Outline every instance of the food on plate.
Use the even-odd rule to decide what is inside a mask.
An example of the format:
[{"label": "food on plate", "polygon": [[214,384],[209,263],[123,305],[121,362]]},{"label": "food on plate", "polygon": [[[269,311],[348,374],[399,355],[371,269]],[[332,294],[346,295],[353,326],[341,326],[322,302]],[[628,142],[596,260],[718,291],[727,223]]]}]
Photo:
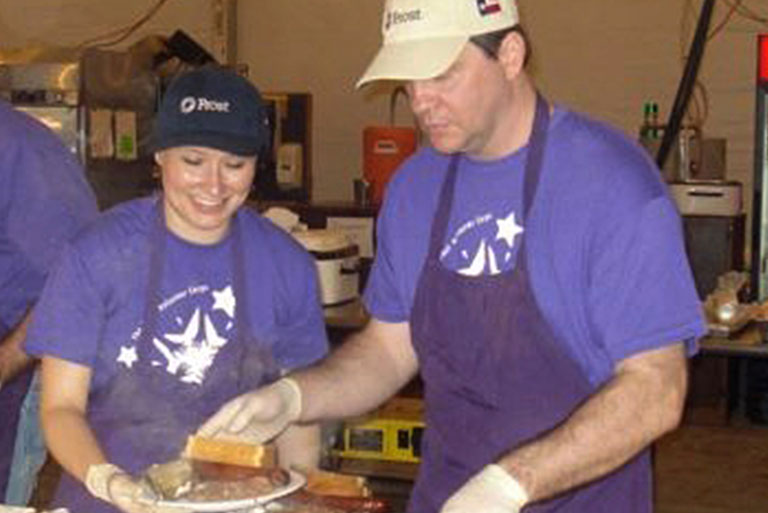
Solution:
[{"label": "food on plate", "polygon": [[189,490],[182,494],[178,498],[185,501],[196,502],[217,502],[253,498],[267,495],[288,484],[288,473],[280,469],[274,468],[240,479],[231,480],[219,479],[199,479],[194,482]]},{"label": "food on plate", "polygon": [[198,501],[212,501],[216,502],[259,497],[273,492],[289,483],[289,476],[287,472],[275,466],[275,451],[274,447],[260,446],[190,437],[183,458],[164,463],[152,465],[144,472],[143,478],[158,498],[165,500]]},{"label": "food on plate", "polygon": [[156,464],[149,466],[143,475],[146,481],[157,496],[166,499],[174,499],[186,492],[190,490],[194,479],[194,471],[191,461],[184,459],[180,459],[161,464]]},{"label": "food on plate", "polygon": [[182,459],[150,466],[145,472],[143,478],[161,500],[202,501],[216,502],[241,499],[253,498],[269,494],[289,483],[289,476],[287,472],[278,468],[231,467],[227,465],[186,460]]},{"label": "food on plate", "polygon": [[306,470],[301,469],[307,479],[305,491],[319,495],[327,495],[343,497],[366,497],[370,495],[370,491],[367,486],[365,477],[360,476],[344,474],[317,469]]},{"label": "food on plate", "polygon": [[388,513],[390,504],[382,500],[365,497],[345,497],[329,495],[321,495],[305,491],[300,491],[280,499],[269,510],[281,513]]},{"label": "food on plate", "polygon": [[192,462],[196,475],[203,480],[239,480],[248,478],[259,475],[264,475],[271,472],[284,473],[275,467],[252,467],[194,460]]}]

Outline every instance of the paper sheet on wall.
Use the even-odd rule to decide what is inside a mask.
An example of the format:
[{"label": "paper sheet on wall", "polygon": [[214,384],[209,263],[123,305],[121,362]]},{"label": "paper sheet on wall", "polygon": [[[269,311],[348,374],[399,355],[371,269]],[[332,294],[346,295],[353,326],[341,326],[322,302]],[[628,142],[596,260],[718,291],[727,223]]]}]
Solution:
[{"label": "paper sheet on wall", "polygon": [[348,235],[352,242],[358,245],[360,257],[367,258],[373,258],[374,254],[374,218],[370,217],[327,217],[327,228],[342,230]]},{"label": "paper sheet on wall", "polygon": [[136,113],[132,111],[115,111],[115,134],[116,158],[120,160],[136,160],[138,155],[137,144]]},{"label": "paper sheet on wall", "polygon": [[112,125],[113,113],[110,109],[93,109],[89,111],[89,135],[88,139],[89,151],[91,158],[110,158],[114,156],[113,133]]}]

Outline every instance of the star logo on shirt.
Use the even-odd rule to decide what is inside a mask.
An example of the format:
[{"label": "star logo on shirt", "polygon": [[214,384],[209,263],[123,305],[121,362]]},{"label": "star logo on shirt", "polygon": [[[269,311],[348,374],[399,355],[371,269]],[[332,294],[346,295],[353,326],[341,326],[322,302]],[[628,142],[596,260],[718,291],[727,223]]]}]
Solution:
[{"label": "star logo on shirt", "polygon": [[183,331],[178,333],[166,333],[164,336],[165,339],[177,345],[188,347],[193,345],[200,329],[200,310],[196,309]]},{"label": "star logo on shirt", "polygon": [[496,240],[505,240],[509,247],[514,247],[514,238],[525,230],[521,226],[517,224],[515,217],[515,212],[511,212],[505,219],[496,219],[497,229],[497,233]]},{"label": "star logo on shirt", "polygon": [[214,299],[214,304],[211,310],[222,309],[230,318],[234,318],[234,313],[236,301],[231,285],[221,290],[212,290],[212,294]]},{"label": "star logo on shirt", "polygon": [[166,371],[172,375],[178,375],[181,381],[187,383],[202,384],[206,374],[220,349],[227,344],[228,340],[219,335],[210,317],[196,309],[183,331],[178,333],[165,333],[162,338],[153,338],[153,344],[163,355],[167,360]]},{"label": "star logo on shirt", "polygon": [[485,240],[482,240],[469,266],[463,268],[457,269],[457,272],[465,276],[474,277],[480,276],[485,272],[490,275],[500,274],[500,270],[496,260],[496,256],[489,246],[487,245]]},{"label": "star logo on shirt", "polygon": [[120,353],[117,359],[117,363],[121,363],[129,369],[131,369],[134,363],[138,361],[137,351],[135,346],[120,346]]}]

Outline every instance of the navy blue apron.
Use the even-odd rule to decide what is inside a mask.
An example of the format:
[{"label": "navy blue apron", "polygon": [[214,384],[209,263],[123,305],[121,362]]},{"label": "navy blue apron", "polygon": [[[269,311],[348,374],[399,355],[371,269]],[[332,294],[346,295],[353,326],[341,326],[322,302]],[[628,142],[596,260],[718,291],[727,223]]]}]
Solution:
[{"label": "navy blue apron", "polygon": [[[467,277],[445,268],[438,260],[450,217],[459,159],[458,155],[453,157],[441,193],[431,232],[428,256],[417,287],[411,319],[412,335],[425,388],[426,425],[421,464],[409,507],[411,513],[437,513],[447,498],[477,472],[513,448],[533,439],[555,427],[596,390],[542,315],[531,286],[524,231],[515,269],[496,275]],[[650,479],[647,457],[643,456],[602,480],[572,493],[526,508],[526,512],[646,513],[650,511]],[[535,199],[546,144],[549,116],[547,103],[538,95],[532,131],[527,150],[523,194],[524,226]]]},{"label": "navy blue apron", "polygon": [[[196,385],[180,383],[176,377],[168,374],[163,367],[139,366],[131,372],[121,368],[110,385],[91,394],[88,421],[109,461],[136,475],[149,465],[177,458],[184,447],[187,437],[226,402],[240,394],[277,379],[279,370],[269,350],[251,336],[241,225],[238,217],[234,216],[230,224],[234,295],[238,299],[235,311],[235,337],[220,349],[202,384]],[[167,230],[159,198],[156,219],[150,238],[150,266],[142,332],[137,351],[141,360],[148,361],[157,327],[158,306],[161,302],[161,286],[164,269],[174,264],[166,260]],[[55,504],[68,507],[73,512],[114,513],[120,510],[90,496],[82,484],[65,473],[58,491]]]}]

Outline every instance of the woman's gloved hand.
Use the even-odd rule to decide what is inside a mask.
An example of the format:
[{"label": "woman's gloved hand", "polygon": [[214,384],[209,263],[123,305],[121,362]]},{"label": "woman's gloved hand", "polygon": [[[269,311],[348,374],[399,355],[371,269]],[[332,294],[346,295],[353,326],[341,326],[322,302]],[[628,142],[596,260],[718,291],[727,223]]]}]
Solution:
[{"label": "woman's gloved hand", "polygon": [[89,466],[87,473],[85,484],[89,492],[96,497],[110,503],[126,513],[186,513],[182,509],[171,507],[162,507],[156,504],[155,494],[143,484],[115,465],[104,463]]},{"label": "woman's gloved hand", "polygon": [[528,501],[528,495],[519,483],[499,465],[491,464],[485,467],[454,493],[444,504],[441,513],[518,513]]},{"label": "woman's gloved hand", "polygon": [[208,438],[219,438],[248,443],[259,444],[267,442],[279,434],[289,425],[299,419],[301,412],[301,391],[297,383],[289,378],[282,378],[273,384],[242,395],[228,402],[199,428],[195,435]]}]

